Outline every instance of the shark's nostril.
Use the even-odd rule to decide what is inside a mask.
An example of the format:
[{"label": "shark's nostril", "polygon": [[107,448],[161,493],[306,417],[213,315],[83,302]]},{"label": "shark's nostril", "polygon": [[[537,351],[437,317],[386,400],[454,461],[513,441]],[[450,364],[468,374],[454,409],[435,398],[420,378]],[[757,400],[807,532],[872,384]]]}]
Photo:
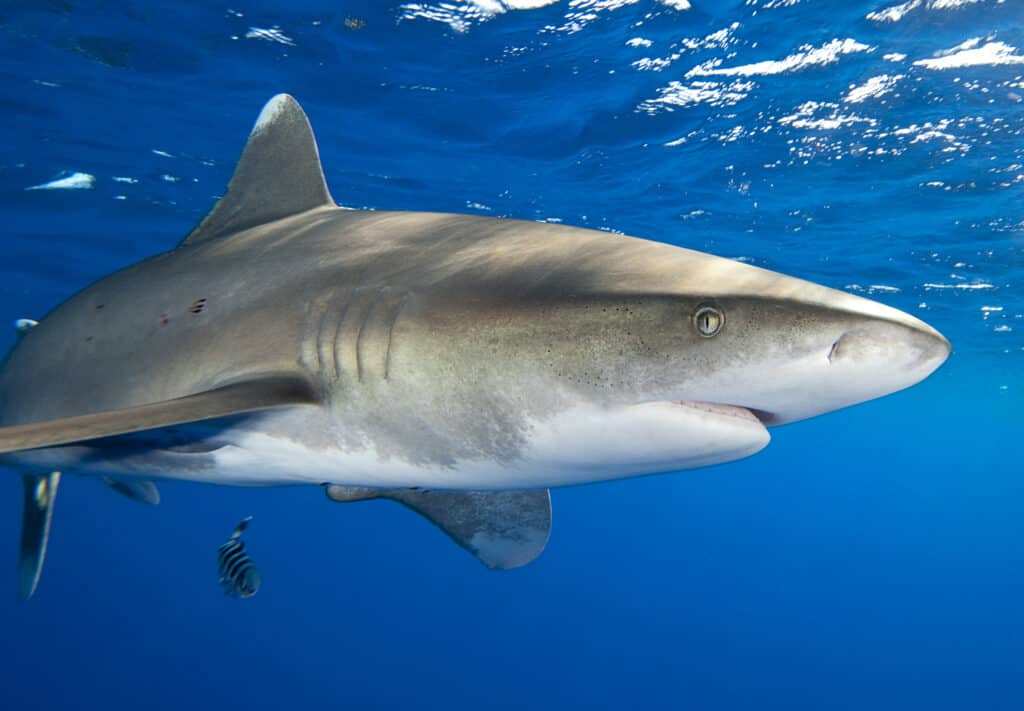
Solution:
[{"label": "shark's nostril", "polygon": [[839,347],[842,337],[835,340],[832,344],[828,353],[827,358],[830,363],[833,357],[836,353]]},{"label": "shark's nostril", "polygon": [[832,344],[829,350],[827,358],[830,364],[863,362],[867,359],[876,359],[881,357],[879,350],[884,351],[896,342],[891,335],[887,335],[872,325],[868,325],[850,329],[841,333]]}]

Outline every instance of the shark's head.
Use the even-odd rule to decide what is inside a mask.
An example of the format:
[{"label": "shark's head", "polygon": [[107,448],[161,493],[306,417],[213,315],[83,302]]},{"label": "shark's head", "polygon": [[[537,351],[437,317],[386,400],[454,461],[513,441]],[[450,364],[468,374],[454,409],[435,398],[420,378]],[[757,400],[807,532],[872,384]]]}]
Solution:
[{"label": "shark's head", "polygon": [[634,354],[644,366],[637,376],[652,399],[706,402],[739,407],[751,411],[766,425],[778,425],[818,415],[889,394],[919,382],[941,365],[950,353],[950,343],[932,327],[905,312],[859,296],[720,257],[643,241],[625,246],[632,256],[616,267],[617,278],[641,308],[630,317],[645,311],[646,326],[635,318],[625,318],[618,327],[630,334],[638,330],[643,334],[641,349]]},{"label": "shark's head", "polygon": [[[636,429],[630,437],[636,451],[623,455],[623,466],[639,471],[663,471],[744,457],[768,443],[765,427],[797,421],[886,395],[920,382],[942,364],[950,352],[950,343],[932,327],[908,314],[875,301],[732,260],[664,244],[561,227],[505,222],[496,226],[486,223],[493,234],[482,244],[475,243],[448,260],[456,293],[439,311],[444,319],[426,319],[437,357],[422,358],[440,364],[430,382],[458,374],[452,386],[487,394],[471,413],[476,418],[496,401],[532,412],[533,422],[576,408],[565,420],[576,428],[589,411],[609,414],[605,425],[576,451],[589,451],[608,434]],[[637,458],[652,450],[655,428],[664,430],[664,455],[641,463]],[[451,368],[452,349],[466,355],[459,368]],[[563,435],[552,435],[552,450],[568,446]],[[506,431],[509,426],[496,416],[493,430]]]},{"label": "shark's head", "polygon": [[678,356],[687,375],[669,390],[681,400],[708,401],[750,409],[765,425],[778,425],[811,417],[892,393],[918,383],[941,365],[950,353],[950,343],[931,326],[903,312],[868,299],[739,264],[720,264],[717,269],[743,277],[720,291],[711,288],[678,296],[685,328],[685,346]]}]

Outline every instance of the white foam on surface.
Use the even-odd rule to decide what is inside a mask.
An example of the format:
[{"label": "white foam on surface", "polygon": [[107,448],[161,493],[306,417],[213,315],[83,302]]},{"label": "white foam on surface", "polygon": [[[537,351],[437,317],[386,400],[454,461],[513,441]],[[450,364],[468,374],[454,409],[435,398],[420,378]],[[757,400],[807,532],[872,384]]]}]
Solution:
[{"label": "white foam on surface", "polygon": [[897,22],[903,19],[906,14],[916,9],[922,5],[922,0],[909,0],[909,1],[882,9],[877,11],[870,12],[866,15],[866,19],[876,22]]},{"label": "white foam on surface", "polygon": [[439,5],[433,5],[417,3],[409,3],[400,7],[401,13],[399,20],[410,20],[423,19],[448,25],[453,31],[461,33],[468,31],[474,21],[481,22],[490,19],[495,14],[482,11],[478,6],[470,5],[453,6],[446,3]]},{"label": "white foam on surface", "polygon": [[[669,67],[672,63],[672,59],[646,57],[632,62],[631,66],[640,71],[651,71],[658,72]],[[674,57],[678,58],[679,54]]]},{"label": "white foam on surface", "polygon": [[[448,25],[455,32],[464,33],[476,25],[493,19],[508,12],[534,10],[556,4],[560,0],[468,0],[458,3],[450,2],[428,3],[407,3],[400,6],[399,21],[423,19]],[[640,0],[570,0],[563,24],[545,26],[539,32],[573,34],[598,18],[600,13],[612,11],[635,4]],[[684,0],[674,0],[674,4],[680,4]]]},{"label": "white foam on surface", "polygon": [[87,173],[79,172],[75,172],[61,178],[55,179],[49,182],[25,188],[27,190],[59,190],[82,189],[93,189],[95,182],[95,176]]},{"label": "white foam on surface", "polygon": [[985,0],[929,0],[925,2],[921,0],[909,0],[900,4],[887,7],[876,11],[870,12],[865,16],[868,20],[878,23],[888,22],[893,23],[901,21],[906,15],[916,10],[923,8],[927,10],[955,10],[979,3]]},{"label": "white foam on surface", "polygon": [[[475,7],[486,13],[494,14],[498,14],[510,11],[538,9],[553,4],[560,0],[469,0],[463,4]],[[447,6],[447,3],[442,3],[441,7]]]},{"label": "white foam on surface", "polygon": [[858,284],[847,284],[844,288],[849,291],[857,293],[875,294],[880,293],[897,293],[902,292],[900,288],[895,286],[879,284],[862,285]]},{"label": "white foam on surface", "polygon": [[695,50],[699,49],[726,48],[736,43],[735,32],[740,26],[740,22],[733,22],[728,26],[715,31],[705,36],[701,39],[687,38],[683,39],[681,43],[685,48]]},{"label": "white foam on surface", "polygon": [[957,9],[982,2],[982,0],[931,0],[928,4],[928,9]]},{"label": "white foam on surface", "polygon": [[[894,155],[899,155],[909,146],[934,142],[946,143],[940,150],[944,152],[957,152],[964,154],[971,150],[971,144],[969,140],[959,137],[951,131],[960,129],[970,130],[969,126],[973,124],[973,119],[966,117],[961,119],[945,118],[939,119],[935,122],[929,121],[890,128],[879,131],[872,136],[879,140],[894,139],[902,145],[888,149]],[[932,180],[924,184],[929,187],[951,190],[950,186],[941,181]]]},{"label": "white foam on surface", "polygon": [[[695,51],[711,49],[725,49],[738,43],[734,32],[740,27],[740,23],[735,22],[728,26],[699,38],[695,37],[684,38],[672,46],[673,51],[666,56],[654,58],[648,57],[632,62],[633,67],[642,71],[660,71],[666,68],[679,59],[688,51]],[[644,46],[651,46],[649,42]]]},{"label": "white foam on surface", "polygon": [[400,20],[424,19],[446,24],[456,32],[465,32],[475,23],[484,22],[502,14],[513,11],[535,10],[555,3],[560,0],[469,0],[460,4],[442,2],[437,4],[421,3],[410,3],[400,6]]},{"label": "white foam on surface", "polygon": [[755,87],[755,83],[739,80],[727,83],[708,81],[697,81],[686,83],[673,81],[658,90],[660,96],[643,102],[637,109],[651,115],[663,110],[669,110],[701,104],[717,107],[725,107],[734,105],[748,96],[749,92]]},{"label": "white foam on surface", "polygon": [[568,5],[569,9],[561,25],[545,27],[540,31],[550,33],[575,34],[600,17],[602,13],[614,11],[632,5],[637,4],[640,0],[570,0]]},{"label": "white foam on surface", "polygon": [[979,47],[975,46],[980,42],[980,38],[975,38],[944,52],[939,57],[914,61],[914,65],[936,70],[943,70],[962,67],[1024,64],[1024,56],[1017,54],[1017,48],[1002,42],[989,42]]},{"label": "white foam on surface", "polygon": [[815,66],[823,66],[837,62],[841,56],[852,53],[871,52],[874,48],[850,38],[832,40],[819,47],[808,45],[801,46],[798,51],[780,60],[769,60],[733,67],[721,67],[721,59],[711,60],[695,67],[688,72],[685,76],[741,76],[746,77],[771,75],[800,70]]},{"label": "white foam on surface", "polygon": [[246,39],[257,39],[276,43],[288,46],[295,46],[295,41],[290,37],[284,34],[278,27],[268,28],[264,28],[250,27],[245,36]]},{"label": "white foam on surface", "polygon": [[873,76],[860,86],[851,87],[848,93],[842,100],[847,103],[860,103],[868,99],[882,96],[892,91],[893,87],[899,80],[903,79],[905,75],[883,75]]},{"label": "white foam on surface", "polygon": [[[778,124],[806,130],[833,130],[844,126],[861,123],[865,123],[874,126],[876,123],[875,119],[860,116],[853,114],[840,114],[838,104],[829,102],[806,101],[797,108],[795,113],[779,118]],[[818,115],[827,112],[827,116]]]},{"label": "white foam on surface", "polygon": [[942,290],[946,289],[969,290],[986,290],[996,288],[993,284],[985,282],[960,283],[951,284],[927,282],[921,285],[927,290]]}]

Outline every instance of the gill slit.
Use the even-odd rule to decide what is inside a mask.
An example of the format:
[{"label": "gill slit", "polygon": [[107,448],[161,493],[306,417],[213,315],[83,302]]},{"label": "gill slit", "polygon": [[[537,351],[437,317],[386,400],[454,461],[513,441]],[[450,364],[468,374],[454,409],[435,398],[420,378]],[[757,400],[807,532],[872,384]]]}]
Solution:
[{"label": "gill slit", "polygon": [[349,292],[336,322],[333,342],[333,362],[336,380],[341,380],[342,374],[342,354],[340,350],[342,347],[341,340],[342,330],[357,290],[354,286]]},{"label": "gill slit", "polygon": [[325,365],[325,355],[324,332],[327,326],[328,316],[331,310],[325,305],[321,311],[319,317],[319,322],[316,329],[315,350],[317,361],[315,371],[319,373],[323,372]]},{"label": "gill slit", "polygon": [[358,332],[356,336],[355,349],[356,370],[357,380],[361,382],[363,379],[363,339],[367,325],[376,309],[384,289],[377,288],[370,302],[363,312]]},{"label": "gill slit", "polygon": [[384,381],[389,379],[391,360],[391,353],[395,327],[402,311],[409,297],[409,293],[405,293],[401,298],[392,316],[388,330],[388,337],[385,356]]}]

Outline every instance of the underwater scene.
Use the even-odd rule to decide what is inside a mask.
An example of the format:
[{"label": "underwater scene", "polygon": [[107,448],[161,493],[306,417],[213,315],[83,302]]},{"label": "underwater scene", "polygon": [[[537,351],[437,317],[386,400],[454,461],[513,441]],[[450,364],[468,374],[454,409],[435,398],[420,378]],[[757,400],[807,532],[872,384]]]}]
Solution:
[{"label": "underwater scene", "polygon": [[1017,0],[556,0],[142,2],[138,0],[9,0],[0,4],[0,349],[0,669],[0,710],[101,709],[1006,709],[1024,709],[1024,414],[1024,5]]}]

